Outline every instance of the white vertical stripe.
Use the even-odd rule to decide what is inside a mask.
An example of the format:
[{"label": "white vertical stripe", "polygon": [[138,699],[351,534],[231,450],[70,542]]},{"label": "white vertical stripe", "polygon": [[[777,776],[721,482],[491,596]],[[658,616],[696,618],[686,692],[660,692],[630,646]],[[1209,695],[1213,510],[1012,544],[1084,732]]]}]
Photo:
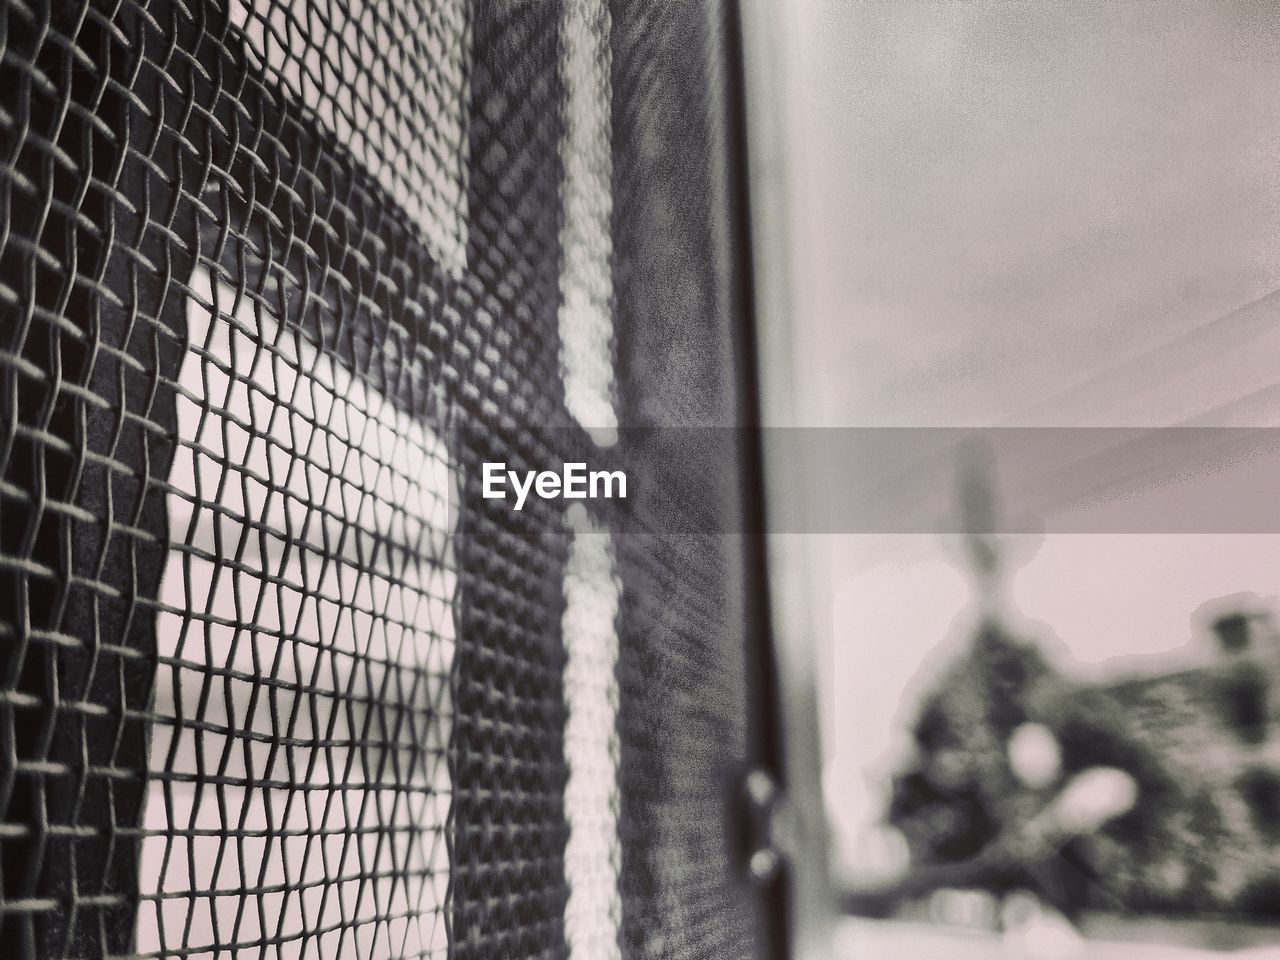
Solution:
[{"label": "white vertical stripe", "polygon": [[616,675],[619,645],[616,628],[621,589],[610,534],[592,524],[581,505],[573,506],[572,526],[581,531],[574,536],[565,577],[565,606],[562,629],[567,655],[564,684],[568,715],[565,731],[565,751],[569,774],[564,804],[570,833],[564,857],[569,894],[565,918],[566,938],[572,960],[609,960],[620,957],[621,902],[618,886],[621,858],[618,828],[618,773],[620,748],[617,731],[619,693]]},{"label": "white vertical stripe", "polygon": [[561,238],[564,261],[559,319],[566,406],[582,426],[599,431],[598,439],[608,443],[617,426],[614,399],[611,250],[611,89],[610,16],[604,0],[566,0],[562,34],[561,73],[565,95],[563,140],[561,144],[563,216]]},{"label": "white vertical stripe", "polygon": [[177,415],[180,441],[169,481],[170,552],[160,592],[157,687],[140,871],[139,952],[213,951],[277,940],[253,956],[295,958],[441,956],[448,950],[444,911],[449,869],[444,831],[451,794],[447,749],[452,719],[448,682],[456,639],[452,609],[457,577],[449,562],[449,497],[454,479],[443,444],[431,431],[302,339],[199,270],[188,315],[193,346],[181,368]]},{"label": "white vertical stripe", "polygon": [[[565,608],[562,629],[567,656],[564,684],[568,715],[565,731],[565,751],[569,774],[564,802],[570,834],[564,857],[569,894],[565,918],[566,938],[572,960],[611,960],[620,956],[621,903],[618,886],[621,858],[618,830],[618,639],[615,627],[621,593],[610,534],[592,523],[580,504],[570,511],[570,524],[576,530],[565,575]],[[561,145],[563,214],[561,240],[564,260],[559,323],[566,408],[601,443],[613,442],[617,426],[614,397],[611,249],[612,188],[610,15],[604,0],[566,0],[561,35],[561,77],[565,95],[563,139]]]}]

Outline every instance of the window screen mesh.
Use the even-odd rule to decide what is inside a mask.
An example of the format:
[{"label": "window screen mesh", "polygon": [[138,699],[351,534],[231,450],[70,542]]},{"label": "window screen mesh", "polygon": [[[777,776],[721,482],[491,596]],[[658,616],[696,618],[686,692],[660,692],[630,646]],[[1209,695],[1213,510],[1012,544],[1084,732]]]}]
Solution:
[{"label": "window screen mesh", "polygon": [[[610,532],[614,510],[630,510],[628,530],[644,529],[644,507],[625,504],[570,518],[556,501],[531,501],[522,512],[480,496],[480,463],[542,468],[605,449],[612,428],[739,422],[743,325],[727,14],[715,4],[491,3],[330,0],[0,2],[0,866],[0,955],[22,957],[735,957],[761,954],[763,906],[738,878],[729,799],[752,757],[745,538]],[[731,518],[746,508],[738,488],[714,506]]]}]

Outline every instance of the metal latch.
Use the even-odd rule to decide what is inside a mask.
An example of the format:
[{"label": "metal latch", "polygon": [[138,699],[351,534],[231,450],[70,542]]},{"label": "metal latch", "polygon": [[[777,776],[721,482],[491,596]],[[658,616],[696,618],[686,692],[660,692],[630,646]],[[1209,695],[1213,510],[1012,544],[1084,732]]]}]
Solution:
[{"label": "metal latch", "polygon": [[785,855],[784,845],[780,843],[779,825],[783,796],[780,786],[773,776],[761,768],[754,768],[743,777],[741,790],[742,828],[745,868],[748,879],[757,884],[767,884],[776,876],[783,863]]}]

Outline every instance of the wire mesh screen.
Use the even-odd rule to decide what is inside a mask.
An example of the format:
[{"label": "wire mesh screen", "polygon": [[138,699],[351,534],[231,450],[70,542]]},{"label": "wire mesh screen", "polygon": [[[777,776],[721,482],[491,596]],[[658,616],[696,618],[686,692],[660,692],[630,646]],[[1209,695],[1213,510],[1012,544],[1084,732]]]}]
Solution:
[{"label": "wire mesh screen", "polygon": [[[728,797],[753,758],[744,539],[616,532],[610,509],[532,500],[522,512],[480,495],[482,462],[529,469],[609,447],[616,427],[736,423],[742,414],[743,316],[728,14],[716,4],[491,3],[330,0],[0,2],[0,582],[0,954],[22,957],[727,957],[760,955],[766,941],[759,899],[739,880]],[[732,517],[747,508],[738,488],[714,508]]]}]

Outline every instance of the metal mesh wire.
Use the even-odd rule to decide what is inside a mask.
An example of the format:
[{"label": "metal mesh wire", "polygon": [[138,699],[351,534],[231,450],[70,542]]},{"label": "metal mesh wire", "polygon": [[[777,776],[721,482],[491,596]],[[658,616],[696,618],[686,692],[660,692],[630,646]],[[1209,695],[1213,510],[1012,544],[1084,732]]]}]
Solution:
[{"label": "metal mesh wire", "polygon": [[23,957],[727,957],[756,955],[763,943],[755,898],[736,879],[725,795],[752,754],[739,538],[611,535],[605,509],[571,527],[557,502],[537,500],[521,512],[479,496],[480,463],[547,467],[601,439],[595,427],[734,422],[739,412],[732,178],[722,11],[714,4],[527,4],[350,0],[121,0],[108,4],[0,0],[0,744],[0,955]]},{"label": "metal mesh wire", "polygon": [[418,956],[442,953],[446,943],[443,914],[448,871],[444,834],[450,789],[446,752],[451,713],[448,679],[453,656],[456,577],[449,554],[451,469],[443,443],[426,428],[409,372],[395,371],[381,391],[309,342],[300,328],[282,328],[265,307],[200,271],[189,300],[188,333],[192,345],[178,377],[178,446],[169,479],[169,526],[173,543],[161,582],[157,623],[157,680],[139,885],[143,897],[137,949],[144,954],[290,943],[330,956]]}]

